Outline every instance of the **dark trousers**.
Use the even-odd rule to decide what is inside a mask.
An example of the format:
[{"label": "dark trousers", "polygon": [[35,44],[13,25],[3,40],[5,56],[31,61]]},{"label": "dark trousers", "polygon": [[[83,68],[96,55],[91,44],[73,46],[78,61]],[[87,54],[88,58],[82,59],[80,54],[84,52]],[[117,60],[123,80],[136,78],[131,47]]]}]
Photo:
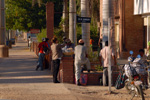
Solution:
[{"label": "dark trousers", "polygon": [[55,59],[57,60],[53,60],[53,82],[57,82],[58,80],[57,81],[57,76],[59,71],[60,61],[60,59]]}]

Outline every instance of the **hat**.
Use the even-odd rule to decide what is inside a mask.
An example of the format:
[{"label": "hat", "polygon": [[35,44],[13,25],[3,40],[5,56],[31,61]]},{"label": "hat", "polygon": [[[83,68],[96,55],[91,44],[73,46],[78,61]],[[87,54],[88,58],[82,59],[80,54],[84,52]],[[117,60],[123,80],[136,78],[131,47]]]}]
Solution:
[{"label": "hat", "polygon": [[81,39],[77,42],[81,43],[84,43],[83,39]]}]

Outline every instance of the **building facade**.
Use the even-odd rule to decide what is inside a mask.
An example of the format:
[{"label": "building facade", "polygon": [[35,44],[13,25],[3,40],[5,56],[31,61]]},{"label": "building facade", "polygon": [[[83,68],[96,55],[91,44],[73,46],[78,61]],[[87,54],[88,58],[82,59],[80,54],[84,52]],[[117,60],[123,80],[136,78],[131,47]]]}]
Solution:
[{"label": "building facade", "polygon": [[[113,36],[112,39],[115,45],[112,47],[116,52],[117,57],[122,58],[127,58],[129,56],[129,52],[130,50],[134,51],[134,55],[137,55],[139,50],[139,49],[143,49],[146,48],[145,38],[144,21],[141,15],[137,16],[134,15],[134,0],[112,0],[114,4],[114,13],[113,22],[114,20],[113,28],[114,32],[112,36]],[[103,8],[102,2],[100,5],[100,16],[102,16]],[[100,23],[102,23],[102,18],[100,17],[101,18]],[[101,25],[101,30],[104,28]],[[103,32],[101,31],[101,33],[100,34]],[[100,0],[102,1],[104,0]]]},{"label": "building facade", "polygon": [[134,16],[138,16],[142,19],[140,20],[143,20],[144,23],[143,28],[144,32],[143,30],[144,36],[144,40],[145,46],[144,47],[148,46],[145,44],[149,43],[147,42],[150,41],[150,1],[148,0],[134,0]]}]

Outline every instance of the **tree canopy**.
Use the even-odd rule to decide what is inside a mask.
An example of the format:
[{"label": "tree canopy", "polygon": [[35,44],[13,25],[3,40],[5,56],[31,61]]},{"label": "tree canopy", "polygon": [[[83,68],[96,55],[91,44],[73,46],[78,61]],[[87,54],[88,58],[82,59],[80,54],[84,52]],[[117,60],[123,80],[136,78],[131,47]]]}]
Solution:
[{"label": "tree canopy", "polygon": [[[62,10],[62,6],[58,6],[58,3],[62,1],[60,0],[42,0],[42,2],[40,6],[39,6],[37,2],[36,1],[33,7],[32,3],[33,4],[32,0],[5,0],[6,8],[6,28],[9,29],[13,29],[17,30],[16,29],[28,31],[33,28],[36,29],[41,29],[46,28],[46,9],[45,4],[49,1],[53,1],[54,3],[57,2],[57,5],[55,5],[55,9],[57,12],[57,10],[61,11]],[[61,21],[61,15],[59,14],[60,15],[56,15],[57,18],[58,16]],[[55,24],[59,25],[58,18]]]}]

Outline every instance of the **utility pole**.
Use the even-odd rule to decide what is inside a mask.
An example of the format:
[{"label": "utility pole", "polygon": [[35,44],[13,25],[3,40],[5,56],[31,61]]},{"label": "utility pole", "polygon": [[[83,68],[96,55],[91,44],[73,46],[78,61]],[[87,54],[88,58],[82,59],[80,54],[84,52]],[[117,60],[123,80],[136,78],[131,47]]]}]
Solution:
[{"label": "utility pole", "polygon": [[5,0],[0,0],[0,57],[8,57],[8,48],[9,47],[5,46],[5,30],[6,32],[5,23]]},{"label": "utility pole", "polygon": [[108,43],[109,51],[108,55],[109,61],[108,72],[108,76],[109,80],[108,78],[109,82],[109,89],[108,90],[110,94],[111,92],[111,85],[112,81],[111,78],[112,80],[111,76],[112,77],[111,64],[111,18],[109,18],[108,21]]}]

